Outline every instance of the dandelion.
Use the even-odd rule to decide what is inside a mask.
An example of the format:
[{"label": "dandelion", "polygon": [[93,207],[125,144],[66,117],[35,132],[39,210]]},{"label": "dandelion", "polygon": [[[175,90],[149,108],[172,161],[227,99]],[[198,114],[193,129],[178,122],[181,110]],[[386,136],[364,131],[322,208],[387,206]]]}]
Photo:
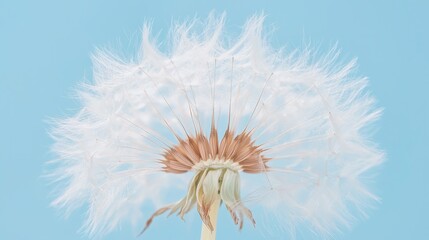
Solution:
[{"label": "dandelion", "polygon": [[[374,107],[374,100],[366,91],[367,79],[354,76],[354,61],[341,66],[337,64],[339,52],[334,50],[318,59],[308,51],[285,53],[271,48],[262,32],[263,17],[253,17],[248,20],[240,36],[232,40],[223,36],[224,17],[212,17],[200,26],[198,21],[176,25],[171,32],[171,49],[161,52],[157,42],[151,39],[149,26],[143,29],[141,50],[135,59],[126,61],[105,50],[98,50],[93,58],[94,67],[93,82],[82,86],[78,93],[82,108],[72,117],[57,121],[51,133],[55,142],[53,149],[58,156],[52,176],[59,184],[57,197],[52,205],[64,208],[69,212],[83,205],[88,205],[88,214],[85,228],[91,236],[108,233],[123,221],[140,219],[142,204],[150,203],[160,207],[147,216],[144,232],[158,215],[176,214],[182,218],[195,208],[202,220],[202,239],[215,239],[218,208],[223,205],[229,211],[234,223],[241,229],[246,221],[252,225],[265,220],[262,214],[255,214],[250,206],[261,206],[268,215],[273,216],[270,222],[292,234],[301,225],[323,236],[328,236],[350,225],[359,212],[363,213],[371,202],[378,199],[368,188],[367,184],[373,168],[382,162],[383,155],[369,139],[370,124],[379,117],[381,111]],[[164,206],[165,195],[181,190],[184,197]]]}]

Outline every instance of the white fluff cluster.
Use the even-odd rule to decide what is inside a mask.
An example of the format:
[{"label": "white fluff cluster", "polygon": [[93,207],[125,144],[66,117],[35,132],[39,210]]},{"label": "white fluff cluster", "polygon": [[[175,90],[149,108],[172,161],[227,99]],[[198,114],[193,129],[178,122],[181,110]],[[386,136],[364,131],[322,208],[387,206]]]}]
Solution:
[{"label": "white fluff cluster", "polygon": [[[240,36],[234,40],[226,39],[223,35],[224,18],[209,17],[208,21],[201,24],[197,21],[176,25],[171,32],[171,49],[162,52],[150,37],[149,28],[144,28],[140,54],[133,60],[127,61],[105,51],[97,51],[93,60],[94,68],[93,83],[84,85],[78,93],[82,107],[75,116],[57,121],[51,133],[55,142],[53,149],[59,158],[54,161],[55,171],[52,175],[59,185],[58,197],[53,201],[53,205],[71,210],[81,206],[88,206],[88,215],[85,227],[91,235],[110,232],[123,220],[138,220],[143,227],[139,214],[144,203],[164,204],[163,197],[171,191],[185,190],[188,184],[180,174],[164,173],[159,161],[165,148],[178,144],[173,132],[182,138],[194,134],[199,125],[208,134],[213,110],[218,128],[222,134],[230,118],[232,128],[239,133],[245,128],[252,129],[252,138],[266,150],[263,154],[271,159],[265,174],[240,174],[242,198],[251,210],[253,206],[262,206],[266,215],[278,220],[277,224],[266,222],[293,233],[296,226],[303,225],[319,234],[328,235],[349,224],[357,213],[364,210],[368,202],[377,199],[366,187],[369,170],[382,163],[383,155],[368,139],[369,125],[380,116],[380,110],[374,107],[374,100],[365,90],[367,79],[351,76],[354,62],[341,66],[336,65],[338,55],[335,50],[316,60],[309,50],[287,54],[271,49],[262,33],[263,17],[252,17],[246,24]],[[257,229],[264,217],[256,212],[254,216]],[[146,217],[153,212],[144,212]]]}]

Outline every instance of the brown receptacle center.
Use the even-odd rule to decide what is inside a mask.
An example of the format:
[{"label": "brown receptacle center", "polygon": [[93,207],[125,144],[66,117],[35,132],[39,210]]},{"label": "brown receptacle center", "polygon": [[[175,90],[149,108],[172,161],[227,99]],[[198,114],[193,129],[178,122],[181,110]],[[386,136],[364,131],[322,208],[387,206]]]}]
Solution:
[{"label": "brown receptacle center", "polygon": [[222,139],[219,144],[218,137],[218,132],[213,126],[210,132],[210,136],[208,137],[201,133],[198,133],[194,136],[189,136],[185,139],[179,139],[179,143],[165,151],[163,155],[163,160],[161,161],[164,166],[164,171],[171,173],[184,173],[193,169],[194,166],[203,161],[211,159],[217,159],[230,160],[234,163],[238,164],[243,172],[250,173],[259,173],[265,171],[267,168],[266,163],[271,159],[261,155],[265,150],[255,144],[251,137],[251,132],[244,131],[237,135],[236,136],[232,130],[227,129]]}]

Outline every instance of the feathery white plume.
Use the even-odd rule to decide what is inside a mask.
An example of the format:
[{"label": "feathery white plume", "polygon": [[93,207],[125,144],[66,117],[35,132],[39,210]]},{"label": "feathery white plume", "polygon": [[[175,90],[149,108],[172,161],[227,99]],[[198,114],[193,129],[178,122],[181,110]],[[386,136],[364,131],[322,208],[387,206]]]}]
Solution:
[{"label": "feathery white plume", "polygon": [[123,220],[138,219],[142,204],[152,202],[156,205],[163,203],[163,196],[182,185],[185,190],[188,184],[180,173],[195,171],[194,177],[188,175],[189,189],[182,200],[157,211],[153,216],[169,211],[183,216],[196,205],[204,224],[213,229],[208,211],[217,196],[227,207],[236,223],[241,227],[244,217],[256,222],[264,216],[251,214],[252,206],[262,206],[268,215],[279,220],[278,225],[292,234],[296,226],[302,224],[319,234],[328,235],[351,222],[358,211],[363,211],[369,201],[378,199],[367,188],[365,181],[369,170],[381,163],[383,155],[368,138],[368,126],[380,116],[380,110],[374,107],[374,100],[366,91],[367,79],[352,76],[355,61],[343,66],[337,66],[338,52],[334,50],[318,60],[308,51],[287,55],[270,48],[262,33],[263,17],[252,17],[246,24],[242,33],[235,41],[227,44],[223,35],[224,18],[209,17],[202,32],[193,30],[198,21],[176,25],[172,31],[171,50],[163,53],[149,37],[149,27],[144,28],[140,55],[133,61],[126,61],[106,51],[97,51],[94,57],[94,80],[79,91],[82,108],[75,116],[58,121],[51,132],[55,141],[53,149],[58,156],[53,177],[62,184],[53,205],[71,210],[84,205],[89,207],[86,228],[91,235],[110,232]]}]

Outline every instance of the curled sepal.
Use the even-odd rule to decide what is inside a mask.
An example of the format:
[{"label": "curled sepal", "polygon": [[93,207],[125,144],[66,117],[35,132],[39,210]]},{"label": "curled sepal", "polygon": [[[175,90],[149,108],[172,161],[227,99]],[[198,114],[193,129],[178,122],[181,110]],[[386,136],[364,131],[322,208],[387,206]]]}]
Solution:
[{"label": "curled sepal", "polygon": [[[217,160],[214,165],[209,165],[204,168],[198,170],[192,179],[188,187],[187,195],[182,199],[176,203],[169,205],[158,210],[149,218],[143,231],[147,229],[155,217],[169,211],[169,215],[176,213],[183,219],[185,214],[189,212],[193,208],[196,203],[197,207],[197,210],[204,224],[212,231],[214,230],[213,224],[210,218],[210,208],[219,206],[212,206],[215,204],[219,204],[219,199],[224,203],[231,215],[234,222],[241,229],[243,225],[244,216],[247,217],[255,226],[255,221],[250,210],[243,205],[240,198],[240,177],[239,172],[234,170],[229,167],[222,167]],[[224,166],[229,166],[227,162]]]},{"label": "curled sepal", "polygon": [[245,216],[251,221],[254,226],[256,223],[250,210],[243,205],[240,198],[240,177],[238,173],[234,171],[227,169],[223,175],[222,184],[220,192],[221,199],[225,203],[226,207],[230,213],[233,220],[236,225],[238,225],[240,230],[241,230],[243,226],[244,216]]}]

